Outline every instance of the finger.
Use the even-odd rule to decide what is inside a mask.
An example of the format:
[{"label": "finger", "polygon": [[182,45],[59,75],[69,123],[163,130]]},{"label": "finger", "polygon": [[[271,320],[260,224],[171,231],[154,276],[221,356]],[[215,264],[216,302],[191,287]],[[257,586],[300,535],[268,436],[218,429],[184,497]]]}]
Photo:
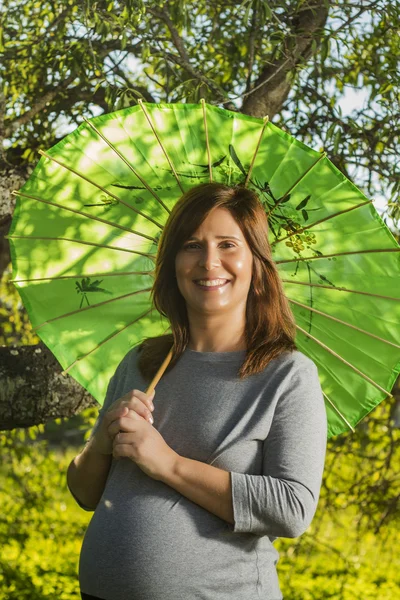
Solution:
[{"label": "finger", "polygon": [[136,434],[139,432],[135,431],[136,432],[118,431],[113,437],[113,447],[121,445],[129,445],[133,442],[132,441],[136,439]]},{"label": "finger", "polygon": [[113,436],[120,432],[125,432],[127,433],[136,431],[135,423],[136,423],[140,420],[144,420],[142,417],[133,411],[130,415],[126,417],[121,417],[113,421],[108,428],[108,431],[111,436]]},{"label": "finger", "polygon": [[123,401],[123,405],[129,407],[127,408],[135,410],[145,418],[151,415],[151,411],[155,408],[154,407],[151,400],[147,399],[139,398],[135,394],[127,400]]},{"label": "finger", "polygon": [[121,431],[123,432],[130,433],[137,431],[139,422],[147,422],[146,420],[135,412],[131,411],[130,417],[121,417],[113,421],[108,427],[108,433],[111,438]]},{"label": "finger", "polygon": [[124,443],[126,444],[119,443],[118,444],[114,444],[112,454],[114,458],[116,458],[129,457],[132,449],[131,448],[130,444]]},{"label": "finger", "polygon": [[114,437],[113,441],[113,445],[114,449],[117,445],[125,444],[128,444],[131,438],[130,437],[130,433],[123,432],[119,431]]},{"label": "finger", "polygon": [[105,419],[106,417],[110,424],[112,420],[124,414],[122,407],[127,406],[129,410],[135,410],[145,418],[149,415],[141,410],[142,405],[148,410],[155,410],[152,401],[155,394],[155,390],[153,390],[152,394],[146,394],[140,390],[135,389],[130,391],[114,403],[110,409],[106,412]]},{"label": "finger", "polygon": [[121,401],[120,405],[115,410],[108,412],[108,420],[109,424],[118,419],[122,417],[133,417],[133,414],[136,413],[146,420],[150,422],[151,412],[144,403],[140,401],[137,397],[133,397],[126,401]]},{"label": "finger", "polygon": [[146,394],[139,390],[134,389],[124,396],[121,404],[128,406],[128,407],[138,411],[142,416],[146,416],[141,409],[144,407],[148,411],[154,410],[154,406],[152,400],[154,397],[154,393],[150,395]]},{"label": "finger", "polygon": [[151,394],[146,394],[146,393],[140,390],[135,389],[130,392],[131,396],[132,397],[136,397],[140,400],[147,406],[151,409],[152,409],[153,401],[155,393],[155,389]]},{"label": "finger", "polygon": [[122,414],[119,416],[130,416],[131,412],[135,412],[145,419],[149,421],[151,417],[151,410],[147,407],[148,406],[136,397],[134,397],[122,403],[122,406],[128,409],[129,413]]}]

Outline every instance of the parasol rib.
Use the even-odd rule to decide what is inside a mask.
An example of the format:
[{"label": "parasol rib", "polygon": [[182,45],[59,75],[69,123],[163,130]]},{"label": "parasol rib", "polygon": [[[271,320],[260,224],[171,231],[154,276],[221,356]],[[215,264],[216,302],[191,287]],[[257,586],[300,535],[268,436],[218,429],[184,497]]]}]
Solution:
[{"label": "parasol rib", "polygon": [[167,152],[163,145],[159,136],[155,129],[151,119],[146,109],[145,108],[141,99],[138,99],[138,103],[141,108],[142,109],[151,128],[163,152],[166,157],[172,171],[181,190],[184,194],[184,190],[179,179],[173,164],[169,157]]},{"label": "parasol rib", "polygon": [[294,235],[298,235],[303,233],[304,231],[308,230],[321,223],[329,220],[342,214],[346,213],[364,206],[368,204],[373,204],[372,200],[367,200],[367,201],[352,207],[343,210],[328,216],[313,223],[304,227],[302,227],[298,230],[294,231],[286,236],[275,241],[271,243],[271,246],[275,246],[278,242],[279,243],[288,239]]},{"label": "parasol rib", "polygon": [[400,301],[400,298],[396,298],[394,297],[381,295],[363,291],[356,290],[352,290],[347,288],[336,286],[329,286],[321,284],[317,284],[313,283],[296,281],[293,280],[281,279],[281,281],[286,283],[304,285],[314,287],[318,287],[335,291],[342,291],[352,293],[361,294],[373,297],[396,301]]},{"label": "parasol rib", "polygon": [[60,373],[63,375],[67,374],[70,369],[77,363],[85,358],[94,352],[104,344],[114,337],[119,334],[130,326],[138,321],[145,316],[150,313],[153,309],[151,309],[146,312],[133,321],[129,323],[121,329],[116,332],[114,332],[104,339],[101,343],[96,345],[93,349],[86,353],[81,356],[77,359],[70,365],[64,370]]},{"label": "parasol rib", "polygon": [[353,365],[347,361],[337,353],[322,342],[307,332],[302,328],[296,324],[296,328],[298,329],[305,335],[316,342],[318,344],[325,349],[334,356],[344,363],[354,371],[381,391],[388,395],[390,397],[394,397],[391,393],[383,388],[377,383],[359,370]]},{"label": "parasol rib", "polygon": [[206,145],[207,151],[208,163],[210,182],[214,181],[213,180],[212,174],[211,159],[211,155],[209,143],[208,129],[206,115],[206,110],[205,101],[203,97],[200,101],[202,106],[203,112],[204,130],[205,128]]},{"label": "parasol rib", "polygon": [[41,199],[41,198],[23,193],[19,191],[13,190],[11,193],[14,195],[18,195],[60,208],[61,209],[76,213],[90,218],[90,219],[98,221],[111,226],[148,239],[153,241],[157,244],[157,239],[123,226],[92,215],[60,204]]},{"label": "parasol rib", "polygon": [[301,307],[337,322],[351,328],[356,330],[364,334],[396,348],[400,349],[400,345],[385,339],[378,336],[349,323],[338,318],[304,304],[289,298],[288,297],[289,302],[293,303]]},{"label": "parasol rib", "polygon": [[355,432],[355,430],[344,416],[330,399],[322,390],[323,395],[327,400],[331,406],[336,412],[338,415],[343,421],[351,430],[354,434]]},{"label": "parasol rib", "polygon": [[125,248],[110,246],[102,244],[69,238],[59,237],[52,237],[32,236],[12,235],[8,235],[7,238],[10,239],[16,238],[23,239],[49,240],[66,241],[81,244],[94,246],[103,248],[108,249],[137,254],[153,259],[154,255],[147,253]]},{"label": "parasol rib", "polygon": [[84,311],[90,310],[109,303],[119,300],[141,293],[150,291],[154,288],[148,288],[139,290],[120,296],[95,304],[66,313],[63,314],[48,320],[32,328],[33,332],[45,325],[49,324],[53,322],[70,316],[74,314],[80,313]]},{"label": "parasol rib", "polygon": [[271,209],[271,210],[266,213],[268,217],[288,196],[291,192],[317,165],[322,159],[326,157],[326,152],[322,152],[316,161],[309,167],[287,191],[276,203]]},{"label": "parasol rib", "polygon": [[327,258],[347,255],[358,254],[370,253],[377,252],[400,252],[400,248],[391,248],[389,249],[372,249],[364,250],[350,251],[339,253],[308,257],[299,257],[295,259],[285,260],[278,260],[274,262],[277,264],[290,263],[295,262]]},{"label": "parasol rib", "polygon": [[265,129],[269,121],[269,116],[265,116],[263,119],[264,122],[263,125],[258,141],[255,151],[253,155],[251,163],[244,183],[244,187],[247,187],[247,185],[250,179],[253,168],[258,152],[262,139]]},{"label": "parasol rib", "polygon": [[119,152],[119,150],[95,127],[93,123],[83,116],[83,118],[88,125],[95,131],[98,136],[102,138],[105,143],[117,154],[140,181],[154,197],[165,210],[170,215],[170,211],[157,194],[147,183],[134,168],[129,162],[123,154]]},{"label": "parasol rib", "polygon": [[111,276],[134,275],[150,275],[154,276],[152,271],[141,271],[139,272],[117,272],[109,273],[111,272],[103,273],[81,273],[73,275],[68,275],[45,277],[39,278],[27,279],[9,280],[9,282],[17,283],[24,282],[35,282],[49,280],[55,280],[76,278],[85,277],[106,277]]},{"label": "parasol rib", "polygon": [[73,173],[90,184],[96,187],[125,206],[153,223],[161,229],[163,229],[163,225],[159,223],[152,218],[125,202],[120,198],[110,191],[91,180],[77,171],[68,166],[57,159],[49,155],[43,151],[39,149],[39,153],[48,159],[60,165],[60,166]]}]

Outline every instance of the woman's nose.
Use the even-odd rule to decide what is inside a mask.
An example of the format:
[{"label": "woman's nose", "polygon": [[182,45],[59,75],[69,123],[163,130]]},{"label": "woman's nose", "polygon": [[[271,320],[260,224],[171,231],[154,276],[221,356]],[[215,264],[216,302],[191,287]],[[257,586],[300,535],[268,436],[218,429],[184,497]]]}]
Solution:
[{"label": "woman's nose", "polygon": [[208,270],[211,270],[212,268],[220,263],[220,260],[217,249],[210,248],[208,249],[204,249],[201,255],[200,262],[200,266],[204,267]]}]

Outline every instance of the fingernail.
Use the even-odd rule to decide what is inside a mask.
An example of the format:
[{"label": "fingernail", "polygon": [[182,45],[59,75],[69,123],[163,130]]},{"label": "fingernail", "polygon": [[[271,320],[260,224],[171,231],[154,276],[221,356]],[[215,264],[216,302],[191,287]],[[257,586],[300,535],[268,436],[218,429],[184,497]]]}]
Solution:
[{"label": "fingernail", "polygon": [[152,425],[154,422],[154,420],[151,415],[149,418],[149,420],[151,423]]},{"label": "fingernail", "polygon": [[154,410],[154,406],[152,402],[151,401],[150,406],[151,410]]}]

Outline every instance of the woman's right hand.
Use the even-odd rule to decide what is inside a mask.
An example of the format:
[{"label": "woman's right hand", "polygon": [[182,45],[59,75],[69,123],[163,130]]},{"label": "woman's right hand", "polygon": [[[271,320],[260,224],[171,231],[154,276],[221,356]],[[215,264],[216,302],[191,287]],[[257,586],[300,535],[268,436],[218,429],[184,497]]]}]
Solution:
[{"label": "woman's right hand", "polygon": [[121,421],[122,418],[143,418],[151,424],[151,413],[154,408],[152,402],[155,392],[155,390],[149,395],[139,390],[134,389],[115,401],[106,412],[102,421],[93,437],[90,441],[90,445],[92,450],[101,454],[110,455],[113,453],[113,440],[115,433],[111,438],[108,432],[109,428],[114,421]]}]

